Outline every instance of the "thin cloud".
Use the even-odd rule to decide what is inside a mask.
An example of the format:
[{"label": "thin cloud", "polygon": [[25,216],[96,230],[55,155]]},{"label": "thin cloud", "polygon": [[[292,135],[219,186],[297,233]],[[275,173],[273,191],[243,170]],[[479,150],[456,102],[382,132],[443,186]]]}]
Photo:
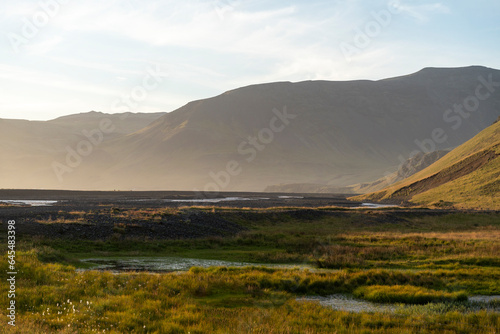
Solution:
[{"label": "thin cloud", "polygon": [[40,40],[37,40],[27,45],[25,49],[28,52],[33,55],[40,56],[48,54],[52,51],[59,45],[63,42],[63,38],[60,36],[54,36],[56,37],[51,37]]},{"label": "thin cloud", "polygon": [[441,3],[430,3],[432,4],[410,5],[405,4],[397,6],[400,11],[409,15],[415,19],[421,22],[426,22],[430,19],[432,15],[439,14],[448,14],[451,12],[450,8],[445,5]]},{"label": "thin cloud", "polygon": [[120,91],[105,86],[101,86],[93,84],[85,84],[78,80],[48,72],[44,72],[36,70],[30,70],[23,67],[4,65],[0,64],[0,78],[6,79],[12,81],[37,85],[43,87],[51,87],[63,90],[77,92],[82,92],[98,94],[111,96],[118,95]]},{"label": "thin cloud", "polygon": [[113,64],[109,63],[104,63],[88,61],[83,61],[78,59],[63,57],[50,57],[53,61],[58,63],[72,66],[84,69],[100,70],[101,71],[117,74],[125,74],[137,76],[143,75],[144,71],[136,70],[131,70],[127,68],[119,67]]}]

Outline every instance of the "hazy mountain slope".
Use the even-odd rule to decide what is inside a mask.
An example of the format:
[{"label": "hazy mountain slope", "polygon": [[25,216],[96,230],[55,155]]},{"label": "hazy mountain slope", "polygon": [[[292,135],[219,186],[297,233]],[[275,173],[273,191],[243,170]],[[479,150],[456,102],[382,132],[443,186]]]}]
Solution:
[{"label": "hazy mountain slope", "polygon": [[[64,188],[64,184],[57,179],[52,167],[54,161],[64,162],[67,154],[67,146],[75,150],[79,142],[88,140],[82,132],[95,133],[95,129],[100,129],[100,122],[104,119],[109,119],[109,124],[113,131],[103,134],[103,141],[129,134],[142,128],[165,113],[153,113],[149,114],[143,113],[104,114],[99,112],[90,112],[61,117],[51,121],[36,121],[0,119],[0,170],[0,188]],[[93,145],[94,160],[103,155],[99,145]],[[90,180],[85,178],[80,181],[84,183]]]},{"label": "hazy mountain slope", "polygon": [[481,208],[500,209],[500,122],[496,122],[473,138],[457,148],[435,163],[418,173],[381,191],[361,196],[354,197],[355,200],[382,200],[386,199],[403,200],[409,200],[417,204],[450,205],[461,208]]},{"label": "hazy mountain slope", "polygon": [[272,185],[265,188],[265,191],[270,192],[304,193],[332,193],[355,194],[359,194],[377,191],[406,178],[427,167],[442,157],[449,152],[441,150],[428,153],[423,153],[421,152],[410,158],[406,162],[400,166],[398,170],[372,182],[355,184],[355,185],[344,187],[336,187],[323,184],[303,184],[297,183]]},{"label": "hazy mountain slope", "polygon": [[351,193],[367,193],[381,190],[397,182],[405,179],[429,166],[447,154],[450,151],[444,150],[440,150],[427,153],[420,152],[410,158],[398,168],[398,170],[379,179],[373,182],[357,184],[350,187]]},{"label": "hazy mountain slope", "polygon": [[[474,136],[497,118],[500,105],[500,89],[493,84],[490,96],[480,102],[477,110],[465,116],[446,110],[473,97],[482,83],[479,78],[500,82],[500,74],[498,70],[475,66],[465,68],[443,69],[429,68],[407,76],[377,81],[355,81],[343,82],[311,81],[295,83],[283,82],[255,85],[232,90],[213,98],[191,102],[175,111],[164,115],[146,127],[126,135],[107,136],[100,145],[93,147],[91,153],[82,157],[75,166],[65,170],[62,180],[53,172],[52,163],[66,164],[66,146],[74,148],[84,137],[67,130],[72,118],[64,118],[50,122],[52,136],[35,143],[36,150],[32,149],[27,138],[22,149],[17,149],[17,133],[5,140],[10,149],[4,158],[0,187],[19,187],[71,189],[110,189],[237,190],[262,191],[267,185],[296,183],[305,184],[322,184],[337,189],[354,184],[371,182],[398,170],[399,165],[419,150],[443,150],[456,147]],[[429,141],[438,131],[440,141]],[[485,95],[485,88],[479,91]]]},{"label": "hazy mountain slope", "polygon": [[114,136],[124,135],[132,133],[145,127],[167,113],[131,113],[131,112],[115,114],[107,114],[100,112],[91,111],[91,112],[70,115],[61,117],[49,121],[46,123],[59,125],[71,131],[79,133],[84,129],[90,130],[99,128],[100,124],[99,123],[105,118],[109,119],[114,129],[111,134]]},{"label": "hazy mountain slope", "polygon": [[[242,172],[231,178],[229,184],[221,182],[221,190],[262,190],[268,185],[284,183],[312,183],[338,187],[372,181],[397,170],[400,163],[410,157],[410,153],[420,149],[418,143],[429,141],[435,128],[441,128],[447,140],[423,148],[431,150],[449,149],[458,146],[489,125],[497,116],[497,108],[500,104],[500,90],[496,91],[465,119],[453,113],[454,121],[444,120],[446,110],[474,95],[479,83],[478,78],[491,76],[496,83],[500,81],[500,71],[481,67],[469,67],[453,69],[425,69],[411,75],[379,81],[361,81],[339,82],[313,81],[294,83],[285,82],[257,85],[236,89],[213,98],[193,102],[159,119],[147,128],[128,136],[124,141],[109,142],[106,149],[118,163],[107,170],[105,179],[111,184],[124,184],[127,188],[146,187],[177,189],[201,189],[215,181],[208,174],[224,171],[228,162],[233,160],[239,163]],[[281,132],[275,133],[272,142],[263,145],[262,151],[258,151],[254,159],[247,149],[252,147],[244,142],[267,127],[275,116],[273,109],[282,111],[284,107],[295,116]],[[136,175],[136,179],[124,180],[130,174]],[[238,147],[243,147],[247,153],[238,152]]]},{"label": "hazy mountain slope", "polygon": [[289,193],[297,193],[301,194],[308,193],[323,193],[346,194],[355,194],[350,187],[339,187],[329,186],[322,184],[300,183],[293,183],[289,184],[283,184],[273,185],[267,186],[264,190],[264,192]]}]

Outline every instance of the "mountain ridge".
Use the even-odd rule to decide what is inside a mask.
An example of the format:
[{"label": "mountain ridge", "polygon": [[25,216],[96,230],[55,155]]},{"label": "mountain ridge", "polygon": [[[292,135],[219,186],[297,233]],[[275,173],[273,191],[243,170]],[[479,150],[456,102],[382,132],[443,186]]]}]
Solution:
[{"label": "mountain ridge", "polygon": [[[409,75],[378,80],[280,82],[252,85],[231,90],[211,98],[193,101],[172,112],[162,115],[141,127],[126,133],[113,133],[89,154],[81,159],[82,163],[65,174],[63,182],[58,182],[51,167],[51,160],[64,164],[66,152],[48,142],[39,143],[38,150],[26,151],[24,147],[16,148],[14,142],[10,155],[40,156],[41,160],[25,160],[25,164],[41,166],[21,169],[22,175],[34,175],[25,186],[65,189],[113,189],[174,190],[213,189],[221,191],[261,191],[269,185],[293,183],[306,184],[324,184],[333,188],[342,188],[353,184],[371,182],[397,170],[400,164],[411,156],[411,152],[427,150],[435,129],[441,128],[447,140],[432,143],[430,151],[451,149],[471,138],[497,118],[500,104],[500,90],[495,91],[466,119],[461,119],[460,132],[451,127],[456,124],[442,119],[446,111],[474,94],[479,84],[478,77],[491,78],[495,82],[500,82],[500,71],[483,67],[467,67],[442,70],[427,69]],[[227,181],[227,167],[229,162],[237,162],[239,169]],[[71,145],[77,145],[82,136],[69,133]],[[0,186],[12,186],[4,175],[0,180]],[[291,116],[284,125],[280,120],[278,114]],[[281,131],[271,131],[272,125]],[[26,146],[34,145],[26,139]]]}]

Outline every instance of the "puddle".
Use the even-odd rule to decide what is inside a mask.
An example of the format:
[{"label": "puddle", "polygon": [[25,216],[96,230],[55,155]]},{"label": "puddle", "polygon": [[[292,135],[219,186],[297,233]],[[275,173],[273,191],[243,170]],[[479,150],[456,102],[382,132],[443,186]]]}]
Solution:
[{"label": "puddle", "polygon": [[58,202],[59,201],[47,200],[0,200],[0,203],[5,203],[15,205],[21,205],[40,206],[50,206]]},{"label": "puddle", "polygon": [[108,271],[116,273],[129,271],[154,272],[159,273],[164,272],[187,271],[192,267],[201,267],[206,268],[215,266],[230,267],[241,267],[250,266],[261,267],[261,266],[274,268],[287,269],[305,269],[314,270],[312,266],[296,264],[263,264],[214,260],[186,258],[174,257],[135,257],[131,258],[117,257],[105,257],[101,258],[93,258],[83,259],[80,261],[94,265],[87,270],[95,270]]},{"label": "puddle", "polygon": [[483,303],[500,302],[500,295],[485,296],[481,295],[476,295],[478,296],[472,296],[468,298],[469,302]]},{"label": "puddle", "polygon": [[81,260],[83,262],[92,264],[96,264],[96,266],[91,268],[93,270],[105,270],[117,272],[128,271],[140,271],[163,272],[186,271],[195,266],[207,268],[214,266],[250,266],[253,264],[241,262],[233,262],[217,260],[193,259],[188,258],[168,257],[155,258],[147,257],[137,257],[133,258],[93,258]]},{"label": "puddle", "polygon": [[339,311],[353,312],[357,313],[364,312],[395,312],[398,307],[393,305],[387,304],[377,304],[361,300],[345,295],[338,294],[336,295],[332,295],[325,297],[317,296],[313,296],[296,299],[299,301],[314,301],[325,307],[329,307]]},{"label": "puddle", "polygon": [[299,196],[278,196],[278,198],[283,199],[302,199],[305,197]]},{"label": "puddle", "polygon": [[[129,272],[129,271],[162,273],[173,272],[187,271],[192,267],[200,267],[204,268],[213,267],[244,267],[248,266],[273,268],[310,270],[314,272],[316,270],[308,265],[286,264],[261,264],[240,262],[174,257],[135,257],[131,258],[117,257],[105,257],[101,258],[87,258],[80,261],[93,265],[90,269],[79,269],[79,271],[92,270],[108,271],[114,273]],[[297,298],[297,301],[308,301],[317,302],[322,306],[331,308],[335,310],[358,313],[365,312],[394,313],[407,310],[411,310],[412,307],[427,307],[423,305],[381,304],[357,299],[349,295],[339,294],[324,296],[309,296]],[[462,306],[463,312],[467,312],[481,310],[490,310],[496,312],[500,312],[499,306],[490,303],[500,301],[500,295],[486,296],[479,295],[469,297],[469,302]]]},{"label": "puddle", "polygon": [[[348,295],[337,294],[324,297],[320,296],[312,296],[297,298],[297,301],[310,301],[317,302],[322,306],[331,308],[335,310],[358,313],[363,312],[369,312],[392,313],[408,311],[415,307],[423,310],[428,306],[424,305],[382,304],[374,303],[358,299]],[[489,303],[500,301],[500,295],[489,296],[479,295],[477,296],[472,296],[468,298],[468,303],[455,306],[455,311],[466,312],[473,312],[481,310],[486,310],[496,312],[500,312],[500,308]],[[435,305],[439,309],[444,304],[439,304],[429,303]]]},{"label": "puddle", "polygon": [[398,205],[383,204],[369,203],[362,203],[361,206],[353,207],[350,208],[352,209],[369,208],[385,208],[398,207]]},{"label": "puddle", "polygon": [[172,202],[180,202],[199,203],[217,203],[221,202],[238,201],[245,201],[264,200],[268,200],[271,198],[254,198],[234,197],[225,197],[227,198],[223,198],[201,199],[170,199],[165,201]]}]

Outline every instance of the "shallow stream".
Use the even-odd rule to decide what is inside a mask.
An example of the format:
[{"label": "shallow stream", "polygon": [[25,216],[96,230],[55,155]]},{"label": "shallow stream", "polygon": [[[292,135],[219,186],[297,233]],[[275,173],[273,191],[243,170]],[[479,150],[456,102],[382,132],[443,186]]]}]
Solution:
[{"label": "shallow stream", "polygon": [[[442,312],[447,308],[442,308],[442,304],[433,303],[426,305],[416,305],[388,304],[374,303],[358,299],[348,295],[338,294],[327,296],[310,296],[297,298],[298,301],[308,301],[317,302],[322,306],[331,308],[338,311],[353,312],[357,313],[366,312],[397,313],[395,312],[407,313],[418,309],[422,310],[425,309],[432,312]],[[497,303],[500,302],[500,295],[488,296],[477,295],[469,297],[468,303],[455,306],[457,311],[465,312],[469,312],[481,310],[487,310],[500,312],[500,308]]]},{"label": "shallow stream", "polygon": [[94,258],[82,259],[81,261],[92,265],[91,270],[104,270],[114,272],[140,271],[157,272],[163,272],[186,271],[193,267],[201,267],[206,268],[216,266],[234,267],[255,266],[263,266],[277,268],[312,268],[305,265],[260,264],[217,260],[172,257],[136,257],[132,258],[116,257],[104,257],[102,258]]},{"label": "shallow stream", "polygon": [[[233,267],[256,266],[260,266],[289,269],[293,268],[317,270],[309,266],[305,265],[261,264],[241,262],[201,259],[174,257],[104,257],[100,258],[87,258],[80,261],[93,265],[88,270],[97,270],[108,271],[116,273],[135,271],[140,272],[156,272],[154,273],[187,271],[192,267],[201,267],[205,268],[217,266]],[[412,307],[426,307],[421,306],[373,303],[355,298],[349,295],[339,294],[327,296],[309,296],[296,298],[299,301],[307,301],[318,302],[321,306],[332,308],[335,310],[358,313],[361,312],[385,312],[392,313],[408,311]],[[469,305],[463,309],[471,311],[483,309],[487,309],[500,312],[498,304],[500,301],[500,296],[480,296],[469,296]]]}]

